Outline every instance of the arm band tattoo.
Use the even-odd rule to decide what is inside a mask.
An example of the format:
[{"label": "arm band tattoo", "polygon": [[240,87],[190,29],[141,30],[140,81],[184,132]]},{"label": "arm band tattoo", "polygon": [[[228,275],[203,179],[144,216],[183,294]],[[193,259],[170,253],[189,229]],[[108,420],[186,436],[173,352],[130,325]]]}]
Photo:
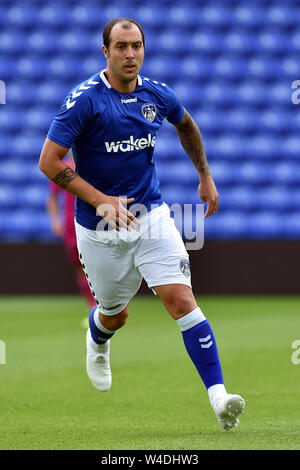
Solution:
[{"label": "arm band tattoo", "polygon": [[66,167],[66,168],[55,176],[56,177],[52,179],[52,181],[62,188],[65,189],[68,184],[77,176],[77,173],[70,168],[68,167]]}]

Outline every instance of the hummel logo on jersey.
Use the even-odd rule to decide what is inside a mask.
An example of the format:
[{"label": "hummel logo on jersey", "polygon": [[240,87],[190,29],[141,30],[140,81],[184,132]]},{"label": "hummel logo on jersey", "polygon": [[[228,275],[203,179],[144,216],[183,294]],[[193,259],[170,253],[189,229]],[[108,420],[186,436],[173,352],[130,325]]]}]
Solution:
[{"label": "hummel logo on jersey", "polygon": [[108,153],[114,152],[116,153],[119,151],[123,152],[127,152],[135,150],[141,150],[147,147],[153,147],[154,149],[155,143],[155,137],[150,132],[147,137],[139,138],[135,140],[133,135],[130,136],[128,140],[119,141],[115,142],[105,142],[105,146]]},{"label": "hummel logo on jersey", "polygon": [[137,97],[133,97],[135,98],[125,99],[121,99],[121,102],[124,104],[135,102],[137,102]]}]

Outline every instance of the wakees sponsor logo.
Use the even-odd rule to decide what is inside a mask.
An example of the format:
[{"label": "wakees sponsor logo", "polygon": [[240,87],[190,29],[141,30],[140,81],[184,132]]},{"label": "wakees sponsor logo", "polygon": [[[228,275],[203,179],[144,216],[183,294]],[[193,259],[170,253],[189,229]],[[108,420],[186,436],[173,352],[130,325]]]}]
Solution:
[{"label": "wakees sponsor logo", "polygon": [[115,142],[105,142],[105,146],[108,153],[112,153],[112,152],[116,153],[120,151],[123,152],[128,152],[136,150],[142,150],[148,147],[153,147],[154,149],[155,143],[155,137],[149,132],[147,137],[139,138],[135,139],[133,135],[130,136],[128,140],[119,141]]}]

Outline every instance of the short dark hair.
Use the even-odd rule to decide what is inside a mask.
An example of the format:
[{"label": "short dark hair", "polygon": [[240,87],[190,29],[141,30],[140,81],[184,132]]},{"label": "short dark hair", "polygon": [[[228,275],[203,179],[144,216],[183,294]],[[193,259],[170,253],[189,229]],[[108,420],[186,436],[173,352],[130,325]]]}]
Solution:
[{"label": "short dark hair", "polygon": [[144,32],[142,26],[135,20],[130,18],[124,17],[120,17],[122,18],[116,18],[111,20],[104,26],[103,33],[103,42],[104,46],[108,49],[110,44],[110,34],[112,29],[115,24],[122,23],[122,26],[126,29],[130,28],[132,24],[136,25],[139,29],[141,33],[144,47],[145,47],[145,39]]}]

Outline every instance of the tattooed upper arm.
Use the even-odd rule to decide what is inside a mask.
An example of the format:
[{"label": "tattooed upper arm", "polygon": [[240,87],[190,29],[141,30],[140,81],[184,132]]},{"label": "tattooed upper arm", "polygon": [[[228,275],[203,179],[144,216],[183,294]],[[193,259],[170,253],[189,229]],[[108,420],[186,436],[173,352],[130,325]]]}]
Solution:
[{"label": "tattooed upper arm", "polygon": [[185,109],[184,114],[182,119],[179,123],[175,125],[176,131],[179,136],[182,145],[186,153],[192,161],[200,174],[211,175],[206,156],[203,142],[201,134],[199,128],[196,123],[190,115]]},{"label": "tattooed upper arm", "polygon": [[76,172],[71,169],[70,167],[66,167],[63,171],[60,172],[51,180],[55,183],[62,188],[65,189],[68,184],[77,176],[78,176]]}]

